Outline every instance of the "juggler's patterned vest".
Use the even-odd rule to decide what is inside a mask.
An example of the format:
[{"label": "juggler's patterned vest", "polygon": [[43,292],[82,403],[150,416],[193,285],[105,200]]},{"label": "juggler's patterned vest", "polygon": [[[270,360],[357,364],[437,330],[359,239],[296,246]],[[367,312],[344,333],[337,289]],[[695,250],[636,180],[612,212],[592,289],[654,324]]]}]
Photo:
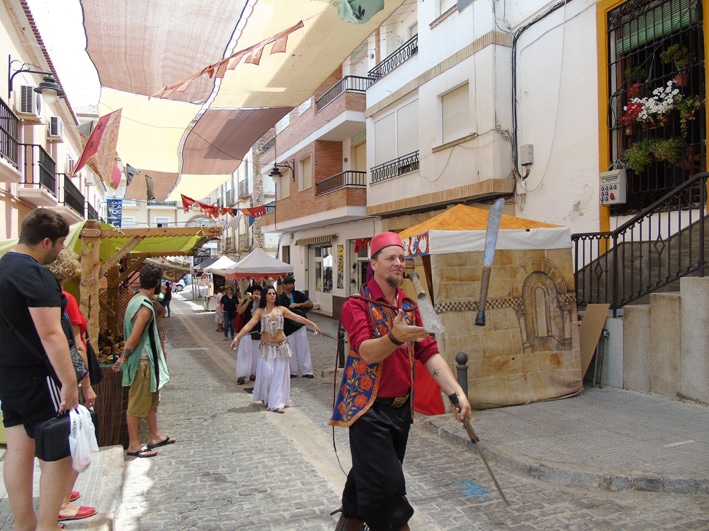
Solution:
[{"label": "juggler's patterned vest", "polygon": [[[377,396],[383,363],[376,363],[368,364],[362,360],[358,352],[350,348],[346,360],[341,383],[335,401],[333,414],[329,425],[348,427],[369,409]],[[352,296],[364,298],[366,303],[371,323],[374,329],[375,337],[381,337],[387,335],[395,316],[395,309],[371,300],[371,294],[366,284],[361,287],[360,293]],[[404,298],[401,307],[404,311],[404,318],[409,325],[415,325],[415,304],[410,298]],[[408,342],[408,349],[412,380],[411,396],[411,410],[413,416],[413,409],[414,349],[413,342]]]}]

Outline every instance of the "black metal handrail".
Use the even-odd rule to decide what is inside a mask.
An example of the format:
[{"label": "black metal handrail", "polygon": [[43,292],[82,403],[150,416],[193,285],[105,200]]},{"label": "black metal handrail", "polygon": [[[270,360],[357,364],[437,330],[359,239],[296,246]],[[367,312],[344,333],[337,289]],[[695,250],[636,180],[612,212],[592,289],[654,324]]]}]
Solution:
[{"label": "black metal handrail", "polygon": [[11,162],[17,169],[19,166],[19,146],[18,142],[19,120],[11,110],[4,102],[0,101],[0,156]]},{"label": "black metal handrail", "polygon": [[319,98],[316,101],[316,112],[320,110],[328,104],[346,92],[351,92],[366,93],[367,88],[375,81],[372,77],[346,76],[341,79]]},{"label": "black metal handrail", "polygon": [[83,217],[84,215],[84,196],[74,184],[71,179],[67,174],[60,174],[62,178],[61,180],[62,186],[62,193],[60,193],[58,198],[60,203],[63,202],[66,206],[70,207]]},{"label": "black metal handrail", "polygon": [[276,202],[274,201],[264,205],[266,213],[267,214],[274,213],[276,209]]},{"label": "black metal handrail", "polygon": [[618,309],[691,274],[704,275],[707,264],[705,252],[708,247],[705,239],[709,234],[705,229],[708,172],[697,174],[661,198],[615,230],[607,232],[572,234],[574,254],[577,305],[581,307],[595,303],[608,303],[615,316]]},{"label": "black metal handrail", "polygon": [[419,150],[415,152],[402,156],[394,160],[376,166],[371,169],[371,182],[375,183],[390,179],[419,169]]},{"label": "black metal handrail", "polygon": [[366,172],[362,171],[347,170],[327,178],[317,183],[316,184],[316,196],[331,192],[338,189],[346,187],[366,187]]},{"label": "black metal handrail", "polygon": [[418,34],[416,34],[368,72],[369,77],[373,79],[374,82],[396,69],[399,65],[403,63],[418,52]]}]

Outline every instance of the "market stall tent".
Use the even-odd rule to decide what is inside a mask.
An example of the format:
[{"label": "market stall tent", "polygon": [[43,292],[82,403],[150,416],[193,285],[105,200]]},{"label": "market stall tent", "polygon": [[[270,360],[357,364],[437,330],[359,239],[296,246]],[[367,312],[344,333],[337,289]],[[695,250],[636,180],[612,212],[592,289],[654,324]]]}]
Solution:
[{"label": "market stall tent", "polygon": [[260,248],[255,248],[252,252],[232,266],[220,269],[221,272],[212,270],[214,267],[208,269],[215,273],[238,280],[243,280],[247,279],[256,280],[273,279],[287,275],[289,273],[293,273],[293,266],[268,255]]},{"label": "market stall tent", "polygon": [[442,352],[451,365],[455,366],[455,355],[463,351],[468,357],[468,387],[471,404],[476,408],[506,406],[574,395],[582,390],[579,335],[569,228],[503,215],[489,285],[485,327],[475,326],[479,295],[488,210],[458,205],[424,222],[399,233],[404,243],[407,256],[414,258],[419,275],[426,278],[429,293],[446,331],[437,338]]}]

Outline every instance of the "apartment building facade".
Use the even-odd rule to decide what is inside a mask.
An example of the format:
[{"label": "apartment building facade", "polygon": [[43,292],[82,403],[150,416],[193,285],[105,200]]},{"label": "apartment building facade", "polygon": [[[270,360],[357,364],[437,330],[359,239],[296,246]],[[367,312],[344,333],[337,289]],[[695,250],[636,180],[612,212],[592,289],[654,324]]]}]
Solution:
[{"label": "apartment building facade", "polygon": [[80,120],[67,97],[56,98],[57,91],[42,90],[58,81],[57,74],[26,2],[22,0],[8,0],[0,3],[4,30],[0,35],[1,48],[6,53],[8,77],[0,83],[0,238],[9,239],[18,237],[21,223],[27,213],[37,208],[48,208],[56,210],[71,224],[87,219],[104,219],[106,186],[87,167],[72,175],[74,167],[83,150],[78,129]]},{"label": "apartment building facade", "polygon": [[[431,2],[405,2],[306,102],[280,122],[271,138],[265,137],[261,160],[264,181],[273,173],[276,193],[275,211],[262,218],[262,230],[279,234],[281,257],[294,265],[297,284],[325,311],[337,316],[340,303],[361,285],[366,270],[367,239],[380,230],[402,230],[459,203],[485,207],[499,196],[507,199],[505,213],[571,227],[572,233],[600,231],[618,226],[706,167],[706,150],[704,1],[696,0],[650,0],[461,2],[438,0]],[[632,114],[633,103],[645,107],[646,114]],[[691,198],[683,208],[697,209]]]}]

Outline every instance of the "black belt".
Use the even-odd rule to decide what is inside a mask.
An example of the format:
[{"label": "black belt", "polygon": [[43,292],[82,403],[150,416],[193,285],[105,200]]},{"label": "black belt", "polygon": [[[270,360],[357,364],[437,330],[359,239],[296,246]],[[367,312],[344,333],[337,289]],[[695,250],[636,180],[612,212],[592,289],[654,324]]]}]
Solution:
[{"label": "black belt", "polygon": [[390,407],[394,409],[400,408],[407,404],[410,398],[410,393],[407,393],[405,396],[393,398],[377,398],[374,400],[374,404],[381,405],[385,405]]}]

